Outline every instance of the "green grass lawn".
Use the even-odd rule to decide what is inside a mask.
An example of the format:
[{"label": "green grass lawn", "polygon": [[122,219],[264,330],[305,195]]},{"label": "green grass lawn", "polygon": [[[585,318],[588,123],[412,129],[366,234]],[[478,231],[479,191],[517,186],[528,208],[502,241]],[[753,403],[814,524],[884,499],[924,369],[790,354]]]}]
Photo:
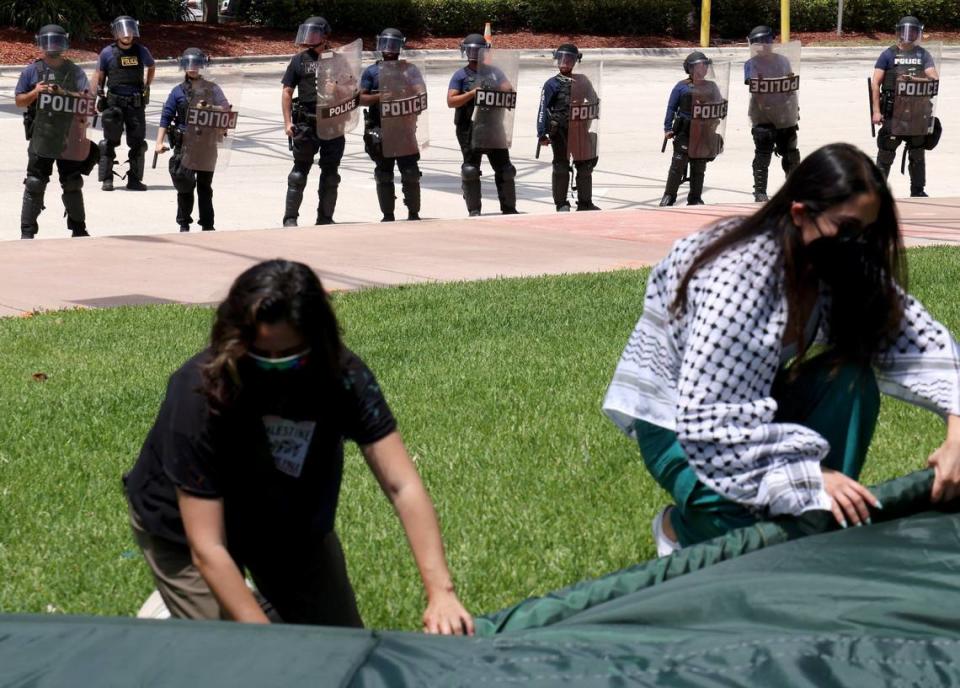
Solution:
[{"label": "green grass lawn", "polygon": [[[619,354],[640,313],[646,271],[394,288],[338,295],[335,301],[347,342],[377,373],[440,514],[451,566],[463,600],[474,613],[491,611],[518,600],[636,563],[654,555],[648,523],[665,498],[644,471],[636,447],[602,416],[599,405]],[[0,323],[0,612],[57,612],[132,615],[153,586],[129,534],[120,477],[132,464],[159,405],[168,374],[205,343],[213,311],[203,308],[162,306],[51,313]],[[364,619],[373,627],[418,628],[422,603],[418,577],[398,522],[355,448],[349,449],[338,523]],[[886,400],[864,480],[872,483],[919,468],[942,438],[941,422],[931,414]],[[910,253],[912,291],[955,332],[960,331],[960,250],[922,249]]]}]

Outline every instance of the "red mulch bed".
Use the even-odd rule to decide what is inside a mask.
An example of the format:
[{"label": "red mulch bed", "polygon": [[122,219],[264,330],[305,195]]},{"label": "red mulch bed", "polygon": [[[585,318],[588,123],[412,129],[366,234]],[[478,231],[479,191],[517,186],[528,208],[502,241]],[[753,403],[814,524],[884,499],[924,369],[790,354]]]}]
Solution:
[{"label": "red mulch bed", "polygon": [[[143,42],[157,58],[177,57],[185,47],[200,47],[212,57],[291,54],[297,50],[293,43],[294,32],[233,23],[214,25],[190,22],[156,24],[147,23],[141,26]],[[623,48],[694,47],[699,44],[692,40],[662,36],[599,36],[586,34],[568,35],[524,32],[494,33],[493,42],[498,47],[515,49],[552,48],[563,42],[572,41],[582,48]],[[0,64],[23,64],[37,56],[31,31],[0,26]],[[801,40],[805,45],[876,42],[880,45],[892,43],[893,35],[850,33],[838,38],[834,32],[793,33],[792,38]],[[96,28],[91,39],[73,42],[71,56],[75,61],[93,60],[101,48],[111,41],[108,24]],[[409,49],[456,49],[463,37],[410,36],[407,43]],[[926,33],[925,40],[960,42],[960,30]],[[335,43],[345,43],[358,37],[350,34],[335,34]],[[364,49],[373,50],[374,37],[364,36]],[[732,44],[736,42],[719,40],[719,44]]]}]

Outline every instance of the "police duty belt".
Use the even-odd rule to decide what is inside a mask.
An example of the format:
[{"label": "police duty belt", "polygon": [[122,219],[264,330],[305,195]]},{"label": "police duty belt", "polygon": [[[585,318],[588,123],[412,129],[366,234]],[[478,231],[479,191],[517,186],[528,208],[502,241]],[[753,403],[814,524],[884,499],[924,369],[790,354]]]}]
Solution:
[{"label": "police duty belt", "polygon": [[380,106],[380,113],[382,118],[397,117],[414,115],[418,115],[427,109],[427,93],[424,92],[411,97],[390,101],[381,101]]},{"label": "police duty belt", "polygon": [[799,75],[788,75],[783,77],[773,78],[753,78],[749,79],[749,92],[753,94],[783,94],[799,91]]},{"label": "police duty belt", "polygon": [[692,108],[692,119],[703,120],[717,120],[726,118],[728,110],[728,101],[724,100],[720,102],[710,103],[702,103],[694,104]]},{"label": "police duty belt", "polygon": [[572,121],[583,121],[595,119],[599,119],[600,115],[600,101],[590,103],[584,103],[576,105],[571,104],[570,109],[570,114],[569,119]]},{"label": "police duty belt", "polygon": [[516,109],[517,91],[506,91],[487,89],[477,89],[475,100],[475,106],[480,107],[495,108]]},{"label": "police duty belt", "polygon": [[360,94],[356,93],[353,97],[336,105],[330,106],[318,107],[316,116],[320,119],[331,119],[339,117],[349,113],[357,109],[360,104]]},{"label": "police duty belt", "polygon": [[42,112],[55,113],[66,113],[84,116],[92,116],[97,114],[96,105],[96,98],[90,95],[74,93],[60,93],[42,92],[39,96],[37,103],[38,110]]},{"label": "police duty belt", "polygon": [[919,80],[899,79],[896,83],[896,97],[910,97],[931,98],[937,96],[939,92],[939,85],[940,81],[936,79],[932,80],[923,79]]},{"label": "police duty belt", "polygon": [[224,110],[212,107],[192,106],[187,109],[186,124],[190,127],[220,129],[235,129],[237,125],[238,112],[234,110]]}]

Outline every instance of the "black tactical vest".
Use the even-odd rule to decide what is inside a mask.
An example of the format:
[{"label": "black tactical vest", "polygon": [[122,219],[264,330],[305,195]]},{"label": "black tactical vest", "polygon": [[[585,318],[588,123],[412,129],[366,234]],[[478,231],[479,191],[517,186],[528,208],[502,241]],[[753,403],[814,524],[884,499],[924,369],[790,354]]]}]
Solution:
[{"label": "black tactical vest", "polygon": [[914,46],[911,50],[905,51],[895,45],[894,50],[894,66],[886,70],[881,84],[882,94],[881,110],[886,117],[891,116],[896,89],[896,83],[898,75],[923,76],[924,72],[924,50],[919,46]]},{"label": "black tactical vest", "polygon": [[[454,123],[457,129],[467,129],[471,126],[473,114],[475,107],[475,100],[471,99],[467,104],[455,109]],[[468,71],[466,80],[464,81],[461,93],[465,93],[473,89],[476,85],[478,75],[477,72]]]},{"label": "black tactical vest", "polygon": [[571,97],[571,90],[573,79],[559,75],[553,78],[556,79],[559,85],[548,111],[548,117],[551,122],[555,123],[554,126],[564,127],[568,126]]},{"label": "black tactical vest", "polygon": [[119,85],[135,86],[141,89],[144,87],[144,66],[136,42],[128,49],[124,49],[115,43],[111,47],[112,56],[108,64],[106,73],[108,87],[112,88]]},{"label": "black tactical vest", "polygon": [[[377,127],[381,126],[381,120],[380,107],[379,103],[375,103],[367,108],[365,111],[365,127]],[[377,80],[378,88],[370,91],[371,94],[375,94],[380,92],[379,86],[380,66],[382,64],[382,60],[378,60],[376,63],[377,69]]]},{"label": "black tactical vest", "polygon": [[296,62],[296,71],[299,77],[297,88],[297,93],[301,107],[314,109],[317,101],[316,76],[319,55],[311,49],[302,52],[293,58]]}]

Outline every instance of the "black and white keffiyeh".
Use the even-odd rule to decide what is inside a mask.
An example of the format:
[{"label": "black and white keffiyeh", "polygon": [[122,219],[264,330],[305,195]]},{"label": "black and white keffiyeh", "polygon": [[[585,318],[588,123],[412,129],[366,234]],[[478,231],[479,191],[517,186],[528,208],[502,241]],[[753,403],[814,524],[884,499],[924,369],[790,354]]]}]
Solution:
[{"label": "black and white keffiyeh", "polygon": [[[778,369],[787,314],[780,244],[772,230],[732,247],[700,269],[688,284],[688,308],[676,316],[669,311],[681,279],[701,249],[739,220],[728,220],[678,241],[650,275],[641,316],[618,363],[602,409],[631,438],[637,418],[675,431],[697,477],[718,494],[765,514],[799,514],[812,509],[830,509],[830,500],[824,490],[820,462],[830,449],[825,439],[813,430],[797,424],[772,422],[778,406],[770,393]],[[930,316],[919,302],[907,295],[901,331],[890,346],[877,357],[875,371],[881,392],[944,414],[960,414],[960,351],[948,330]],[[818,343],[828,340],[825,323],[816,334]]]}]

